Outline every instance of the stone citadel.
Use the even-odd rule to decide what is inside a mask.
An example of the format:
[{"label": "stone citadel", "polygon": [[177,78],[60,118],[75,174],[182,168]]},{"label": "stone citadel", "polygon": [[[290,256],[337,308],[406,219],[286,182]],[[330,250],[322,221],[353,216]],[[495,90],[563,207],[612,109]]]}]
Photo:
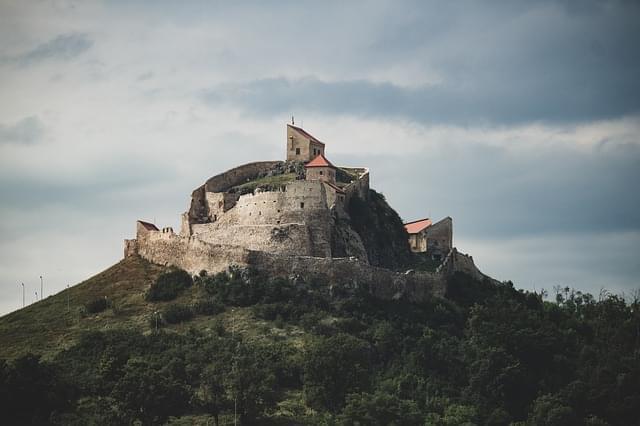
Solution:
[{"label": "stone citadel", "polygon": [[192,192],[189,210],[182,214],[180,232],[176,234],[170,226],[160,229],[151,223],[137,220],[136,239],[125,240],[125,256],[139,255],[153,263],[179,267],[195,274],[203,270],[212,273],[223,271],[232,265],[255,268],[275,276],[299,276],[320,275],[332,284],[355,285],[366,283],[374,294],[381,297],[421,299],[432,294],[443,296],[446,290],[446,278],[456,271],[463,271],[479,279],[486,278],[475,266],[471,257],[457,252],[452,243],[452,220],[448,217],[434,224],[427,218],[405,224],[400,237],[409,254],[432,260],[433,270],[404,269],[400,271],[382,267],[372,256],[371,238],[364,238],[362,227],[349,211],[354,202],[365,205],[371,195],[369,171],[366,167],[337,167],[325,157],[325,144],[293,123],[286,126],[286,161],[264,161],[245,164],[213,177]]}]

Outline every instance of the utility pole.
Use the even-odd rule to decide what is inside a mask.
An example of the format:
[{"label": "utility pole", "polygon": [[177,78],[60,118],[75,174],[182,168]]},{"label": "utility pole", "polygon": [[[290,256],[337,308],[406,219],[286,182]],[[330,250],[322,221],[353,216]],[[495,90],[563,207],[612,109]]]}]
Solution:
[{"label": "utility pole", "polygon": [[[237,361],[236,357],[237,353],[237,344],[233,356],[232,370],[234,374],[234,378],[235,384],[236,389],[234,389],[234,426],[237,426]],[[232,307],[232,342],[234,341],[235,333],[235,319],[234,310]],[[292,124],[293,122],[293,115],[292,117]]]},{"label": "utility pole", "polygon": [[24,283],[20,283],[22,284],[22,295],[23,305],[23,309],[25,306],[25,288]]},{"label": "utility pole", "polygon": [[41,297],[40,301],[41,300],[43,299],[44,292],[43,294],[43,278],[41,274],[40,278],[41,284],[41,288],[40,299]]}]

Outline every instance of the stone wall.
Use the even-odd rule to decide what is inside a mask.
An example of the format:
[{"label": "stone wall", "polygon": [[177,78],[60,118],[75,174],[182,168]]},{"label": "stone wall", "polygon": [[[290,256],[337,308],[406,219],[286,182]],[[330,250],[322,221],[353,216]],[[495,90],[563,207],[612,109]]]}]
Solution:
[{"label": "stone wall", "polygon": [[301,276],[307,278],[318,277],[328,284],[352,287],[363,287],[373,295],[381,299],[388,300],[403,299],[413,301],[421,301],[433,296],[443,297],[446,290],[446,280],[443,275],[425,272],[401,273],[373,266],[354,258],[322,258],[299,256],[283,257],[261,252],[252,252],[249,256],[249,264],[257,269],[267,273],[273,277],[290,277]]},{"label": "stone wall", "polygon": [[280,161],[267,161],[250,163],[231,169],[224,173],[215,176],[209,179],[201,186],[193,191],[189,213],[189,217],[190,223],[204,223],[208,221],[210,217],[207,200],[207,193],[216,193],[225,192],[232,187],[253,180],[261,174],[273,169],[278,164],[283,163]]},{"label": "stone wall", "polygon": [[216,244],[210,244],[192,237],[186,237],[170,233],[152,232],[145,237],[136,241],[136,254],[156,264],[168,266],[175,266],[186,270],[192,274],[196,274],[203,270],[213,273],[224,271],[232,264],[244,266],[248,265],[249,251],[239,247]]},{"label": "stone wall", "polygon": [[453,245],[452,241],[453,229],[452,221],[451,217],[447,217],[433,224],[420,233],[424,235],[424,237],[427,253],[433,256],[439,256],[443,257],[452,249]]},{"label": "stone wall", "polygon": [[447,277],[456,272],[463,272],[479,280],[488,279],[495,283],[496,281],[480,272],[474,263],[472,257],[458,252],[455,248],[451,250],[440,267],[434,273],[408,271],[404,273],[373,266],[354,257],[348,258],[333,258],[309,256],[275,254],[222,244],[212,244],[193,237],[184,237],[171,232],[151,231],[142,235],[136,240],[125,240],[125,256],[139,255],[153,263],[162,265],[179,267],[195,275],[204,269],[211,274],[227,270],[229,266],[252,267],[272,277],[282,277],[293,278],[300,276],[310,279],[317,278],[331,285],[355,288],[361,287],[376,297],[385,300],[403,299],[418,302],[434,296],[443,297],[446,292]]},{"label": "stone wall", "polygon": [[214,223],[191,224],[191,232],[193,236],[209,243],[241,246],[251,250],[260,250],[282,254],[298,254],[331,257],[331,238],[332,218],[328,203],[325,185],[316,181],[295,181],[288,184],[283,191],[260,192],[240,196],[232,209],[218,217]]},{"label": "stone wall", "polygon": [[[369,170],[366,168],[361,168],[358,170],[363,170],[358,179],[343,188],[343,190],[345,193],[345,202],[347,203],[353,196],[357,196],[367,201],[370,187],[370,179]],[[348,170],[350,168],[344,168]]]},{"label": "stone wall", "polygon": [[328,284],[355,288],[362,287],[376,297],[387,300],[402,299],[414,301],[421,301],[433,296],[444,296],[446,288],[444,276],[426,272],[400,273],[372,266],[355,258],[326,258],[306,256],[286,256],[244,249],[240,247],[208,243],[194,238],[156,231],[135,242],[136,252],[127,255],[137,254],[155,264],[179,267],[194,275],[204,269],[211,274],[223,271],[233,264],[243,267],[252,267],[272,277],[289,277],[302,276],[308,278],[318,277]]}]

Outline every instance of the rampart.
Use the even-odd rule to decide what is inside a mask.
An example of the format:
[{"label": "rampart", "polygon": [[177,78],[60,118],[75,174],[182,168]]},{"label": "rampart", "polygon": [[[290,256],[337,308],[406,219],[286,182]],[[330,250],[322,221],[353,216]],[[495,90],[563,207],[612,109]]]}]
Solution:
[{"label": "rampart", "polygon": [[155,264],[179,267],[194,275],[203,270],[212,273],[223,271],[232,265],[254,268],[273,277],[293,278],[300,276],[308,278],[315,277],[321,279],[328,284],[349,288],[360,288],[381,299],[388,300],[404,299],[414,301],[421,301],[433,296],[443,296],[446,288],[446,275],[424,272],[415,272],[403,273],[372,266],[355,258],[331,258],[293,255],[289,256],[245,249],[240,247],[208,243],[197,239],[159,231],[153,231],[136,242],[136,253],[130,252],[126,255],[138,255]]},{"label": "rampart", "polygon": [[168,266],[175,266],[187,270],[194,275],[203,269],[213,273],[224,271],[232,264],[247,266],[249,257],[250,251],[241,247],[218,244],[211,244],[192,237],[186,237],[170,233],[163,233],[159,231],[154,231],[145,236],[136,240],[136,254],[156,264]]},{"label": "rampart", "polygon": [[359,197],[364,200],[368,199],[368,195],[370,187],[370,176],[368,168],[348,168],[346,169],[362,170],[362,173],[360,173],[359,178],[355,180],[343,188],[346,198],[347,203],[354,195]]},{"label": "rampart", "polygon": [[273,169],[277,165],[283,163],[280,161],[263,161],[250,163],[234,168],[210,178],[202,185],[192,192],[192,198],[188,216],[191,223],[204,223],[210,220],[212,214],[209,210],[209,204],[206,198],[206,193],[214,193],[225,192],[234,186],[253,180],[261,174]]},{"label": "rampart", "polygon": [[259,192],[240,196],[232,209],[221,215],[215,222],[191,225],[191,236],[209,243],[239,246],[252,250],[260,250],[278,254],[297,254],[324,257],[331,257],[331,239],[333,222],[331,212],[327,204],[327,193],[323,184],[316,181],[295,181],[290,183],[282,190]]}]

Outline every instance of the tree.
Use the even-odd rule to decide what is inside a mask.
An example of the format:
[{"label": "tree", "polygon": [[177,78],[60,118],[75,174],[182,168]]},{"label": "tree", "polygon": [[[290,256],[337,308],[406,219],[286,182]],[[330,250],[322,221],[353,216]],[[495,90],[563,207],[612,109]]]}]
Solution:
[{"label": "tree", "polygon": [[203,406],[214,418],[215,425],[218,426],[219,422],[219,415],[223,409],[229,406],[229,400],[225,392],[224,381],[224,374],[219,364],[212,364],[203,371],[200,378],[200,396]]},{"label": "tree", "polygon": [[369,386],[370,347],[367,342],[346,334],[338,334],[331,337],[318,339],[311,344],[305,355],[303,368],[304,372],[304,393],[308,404],[315,408],[337,412],[342,408],[346,395],[350,393],[366,391]]},{"label": "tree", "polygon": [[361,424],[380,426],[393,425],[422,425],[423,421],[422,416],[415,401],[402,400],[395,396],[378,390],[375,394],[363,393],[351,394],[346,397],[346,404],[339,418],[339,422],[346,425]]},{"label": "tree", "polygon": [[263,416],[265,411],[275,405],[275,391],[276,381],[272,366],[262,360],[257,350],[251,344],[244,343],[238,345],[232,360],[232,370],[226,375],[225,384],[228,400],[233,401],[240,417],[241,424],[251,423]]},{"label": "tree", "polygon": [[184,384],[175,380],[168,371],[161,371],[143,360],[137,359],[130,359],[125,366],[124,375],[117,383],[112,393],[112,397],[129,413],[131,420],[138,419],[145,425],[162,423],[171,415],[181,414],[188,405],[189,394]]}]

